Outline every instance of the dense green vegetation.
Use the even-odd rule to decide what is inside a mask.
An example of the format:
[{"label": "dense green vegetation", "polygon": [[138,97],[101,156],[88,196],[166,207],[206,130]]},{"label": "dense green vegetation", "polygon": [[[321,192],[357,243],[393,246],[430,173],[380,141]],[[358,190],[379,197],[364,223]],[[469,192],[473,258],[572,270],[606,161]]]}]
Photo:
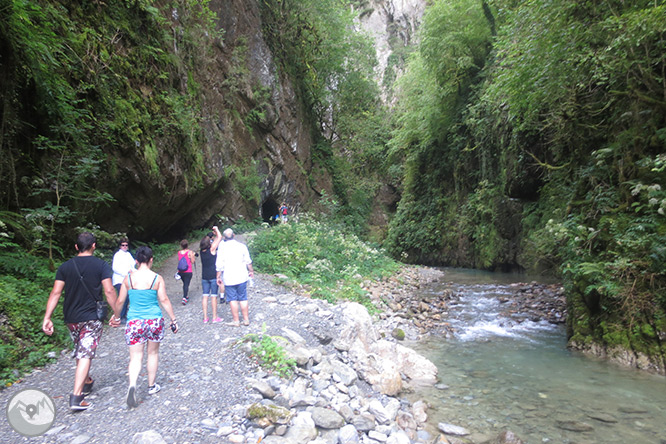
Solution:
[{"label": "dense green vegetation", "polygon": [[269,230],[260,230],[247,238],[255,268],[265,273],[280,274],[286,278],[288,284],[301,285],[311,296],[334,302],[339,299],[344,299],[358,302],[366,306],[372,312],[376,310],[363,287],[364,282],[369,279],[378,279],[389,275],[397,270],[398,263],[391,259],[382,251],[362,241],[342,225],[326,218],[302,215],[297,223],[280,224]]},{"label": "dense green vegetation", "polygon": [[660,338],[666,331],[666,214],[666,154],[666,7],[663,1],[609,2],[532,1],[528,2],[454,0],[434,2],[424,17],[420,43],[401,82],[401,98],[391,145],[392,155],[404,160],[404,191],[389,233],[389,250],[411,262],[443,263],[492,269],[517,268],[561,273],[568,291],[571,343],[585,347],[591,341],[648,355],[662,371],[666,364]]}]

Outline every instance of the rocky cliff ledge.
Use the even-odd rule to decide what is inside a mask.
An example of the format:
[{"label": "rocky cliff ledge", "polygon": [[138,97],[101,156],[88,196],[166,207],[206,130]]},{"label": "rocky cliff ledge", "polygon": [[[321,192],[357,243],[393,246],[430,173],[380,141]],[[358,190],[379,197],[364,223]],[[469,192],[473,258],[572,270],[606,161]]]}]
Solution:
[{"label": "rocky cliff ledge", "polygon": [[[212,41],[203,65],[194,72],[182,72],[181,84],[185,85],[193,79],[199,86],[200,126],[203,130],[203,150],[199,153],[206,168],[199,174],[200,184],[194,184],[183,175],[190,162],[179,150],[179,141],[165,137],[158,149],[159,181],[152,175],[141,149],[132,146],[120,153],[108,153],[116,162],[118,174],[104,181],[117,201],[97,215],[109,230],[127,231],[136,236],[158,236],[166,234],[179,234],[211,222],[219,216],[234,220],[274,216],[281,202],[285,201],[293,207],[307,206],[318,199],[317,192],[332,189],[328,173],[313,162],[311,156],[311,128],[291,83],[276,67],[273,57],[262,35],[260,15],[256,1],[214,0],[208,5],[218,16],[216,24],[221,36]],[[178,35],[182,26],[179,19],[182,11],[170,11],[173,34]],[[160,93],[147,87],[141,90],[148,95]],[[180,42],[176,41],[174,55],[178,55]],[[143,233],[148,226],[151,233]]]}]

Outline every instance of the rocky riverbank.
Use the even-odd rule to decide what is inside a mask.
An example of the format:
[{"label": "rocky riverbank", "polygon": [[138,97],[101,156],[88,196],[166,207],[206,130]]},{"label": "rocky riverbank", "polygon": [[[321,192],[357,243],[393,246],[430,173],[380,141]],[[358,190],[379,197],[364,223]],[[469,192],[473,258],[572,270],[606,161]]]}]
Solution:
[{"label": "rocky riverbank", "polygon": [[[427,300],[413,297],[416,291],[443,278],[442,272],[436,269],[411,267],[383,282],[366,283],[373,301],[385,310],[373,319],[363,307],[354,303],[332,304],[308,298],[303,289],[274,285],[272,276],[257,276],[249,294],[251,324],[247,327],[235,327],[224,324],[206,324],[202,322],[199,278],[192,279],[190,304],[182,307],[180,281],[173,280],[175,257],[164,266],[168,292],[183,330],[177,334],[168,334],[161,347],[158,380],[163,389],[157,394],[148,396],[144,372],[139,381],[139,407],[129,410],[125,404],[128,354],[121,330],[107,327],[91,372],[96,381],[94,391],[88,398],[95,406],[86,412],[70,413],[66,403],[72,386],[74,362],[64,353],[56,362],[27,376],[22,382],[0,392],[5,404],[15,392],[27,387],[43,389],[54,398],[57,410],[55,422],[46,435],[33,438],[20,437],[5,421],[0,428],[1,442],[83,443],[131,442],[140,443],[314,443],[318,444],[379,443],[399,444],[418,443],[465,443],[469,432],[453,424],[428,424],[428,406],[422,401],[409,402],[399,396],[416,385],[436,383],[437,369],[429,361],[401,344],[401,338],[416,339],[445,326],[446,306],[456,299],[453,294]],[[244,338],[262,333],[278,338],[299,365],[289,381],[261,370]],[[495,438],[495,442],[521,442],[509,432]],[[228,305],[221,305],[220,312],[225,321],[230,321]]]}]

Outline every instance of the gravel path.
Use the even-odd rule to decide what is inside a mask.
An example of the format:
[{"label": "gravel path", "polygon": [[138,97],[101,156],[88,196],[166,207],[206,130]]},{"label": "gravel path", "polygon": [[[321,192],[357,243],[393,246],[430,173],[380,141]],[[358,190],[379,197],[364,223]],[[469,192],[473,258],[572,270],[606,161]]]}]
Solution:
[{"label": "gravel path", "polygon": [[[0,392],[0,402],[5,409],[10,398],[18,391],[25,388],[37,388],[49,393],[56,403],[56,420],[46,435],[33,438],[22,437],[12,429],[6,420],[0,421],[0,443],[34,442],[39,443],[129,443],[136,433],[153,429],[158,431],[167,442],[187,443],[230,442],[206,429],[206,419],[213,419],[218,423],[238,419],[239,409],[252,398],[252,391],[246,377],[257,369],[246,354],[233,346],[236,340],[251,332],[261,332],[264,324],[270,334],[281,334],[282,327],[287,327],[307,338],[313,337],[304,331],[327,323],[309,310],[300,310],[299,299],[308,304],[319,303],[290,293],[285,288],[272,284],[269,276],[256,275],[253,286],[248,291],[251,324],[247,327],[231,327],[224,323],[202,324],[200,262],[190,285],[190,304],[182,306],[182,284],[173,277],[178,259],[174,255],[159,271],[165,278],[168,294],[182,330],[176,335],[168,331],[160,348],[160,361],[157,381],[163,389],[156,395],[147,395],[145,364],[138,383],[138,408],[128,409],[126,405],[128,350],[124,340],[124,329],[106,327],[90,372],[96,382],[93,391],[87,398],[94,405],[88,411],[73,413],[68,409],[68,397],[72,390],[75,362],[66,352],[55,362],[26,376],[22,381]],[[228,303],[218,307],[220,316],[227,322],[231,320]],[[266,297],[276,298],[277,302],[265,302]]]}]

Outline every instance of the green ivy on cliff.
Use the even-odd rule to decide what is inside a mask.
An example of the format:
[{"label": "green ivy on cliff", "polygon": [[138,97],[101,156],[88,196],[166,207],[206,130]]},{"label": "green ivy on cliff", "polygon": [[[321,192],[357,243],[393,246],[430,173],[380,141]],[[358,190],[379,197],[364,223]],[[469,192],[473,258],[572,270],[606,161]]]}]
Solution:
[{"label": "green ivy on cliff", "polygon": [[666,7],[663,1],[603,2],[535,1],[520,3],[497,0],[487,4],[466,0],[436,2],[426,10],[420,43],[402,83],[395,130],[391,142],[393,159],[405,159],[404,193],[389,232],[389,247],[394,255],[411,260],[495,269],[512,267],[561,273],[568,291],[570,344],[585,348],[592,342],[649,356],[655,369],[666,369],[666,352],[659,343],[666,331],[666,256],[663,248],[666,232],[666,158],[666,98],[665,68]]},{"label": "green ivy on cliff", "polygon": [[10,0],[0,10],[0,44],[2,92],[0,179],[0,206],[17,213],[28,207],[29,233],[20,233],[27,242],[48,233],[49,240],[77,221],[85,220],[96,206],[109,201],[112,196],[97,191],[101,180],[107,183],[119,180],[117,152],[148,172],[158,188],[168,193],[169,187],[160,171],[167,167],[175,168],[187,187],[198,188],[204,171],[200,120],[199,85],[190,72],[207,61],[211,41],[217,37],[207,0],[182,0],[167,2],[160,7],[149,1],[69,2]]}]

